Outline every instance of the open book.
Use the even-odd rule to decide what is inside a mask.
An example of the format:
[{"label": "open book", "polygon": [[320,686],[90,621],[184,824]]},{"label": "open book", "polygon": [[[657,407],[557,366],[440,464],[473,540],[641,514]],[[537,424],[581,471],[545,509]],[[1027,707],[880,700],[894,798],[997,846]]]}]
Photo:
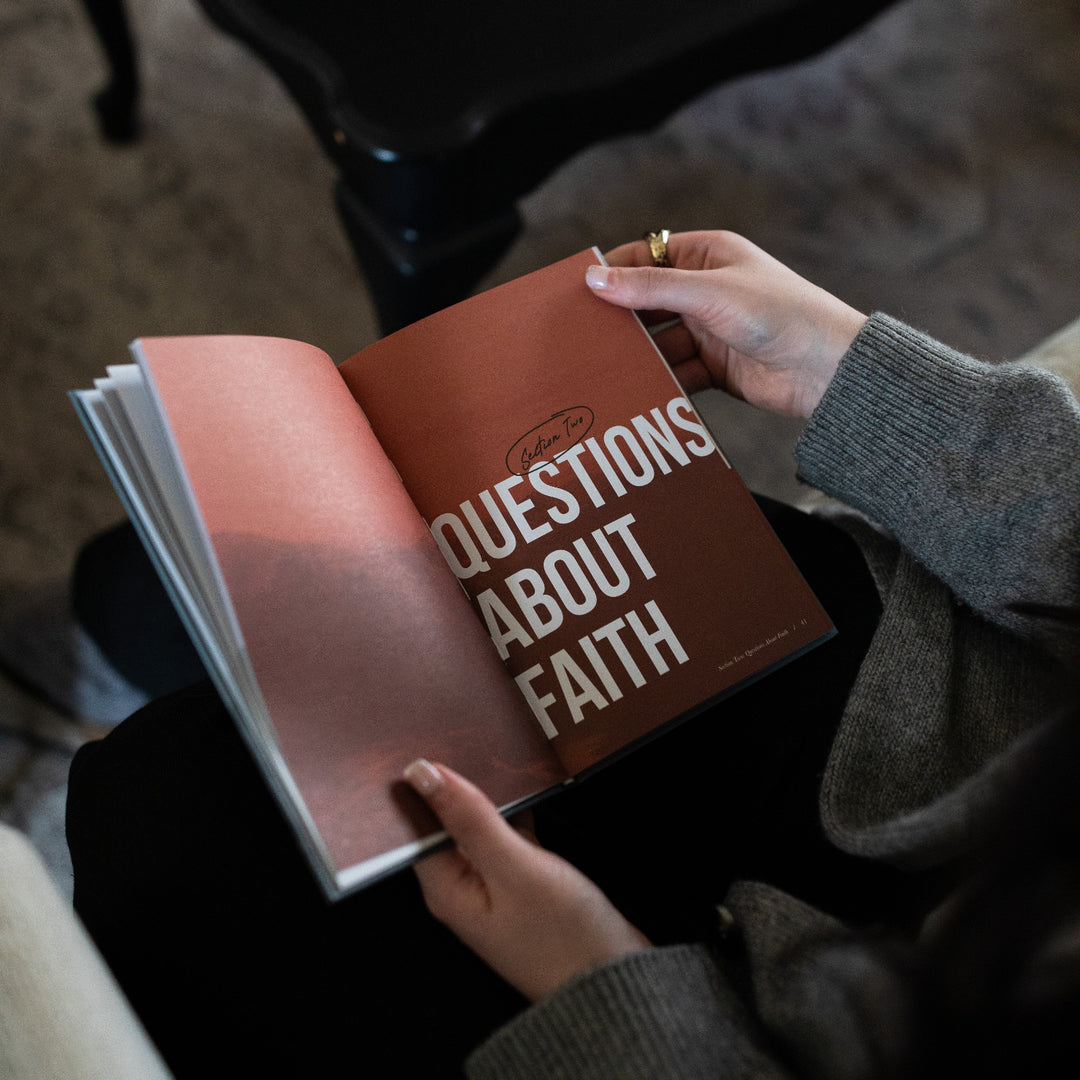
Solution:
[{"label": "open book", "polygon": [[148,338],[132,345],[136,363],[110,368],[94,389],[72,393],[77,409],[226,702],[330,897],[337,897],[409,862],[443,839],[422,801],[399,780],[404,766],[419,755],[447,763],[478,783],[504,810],[522,807],[831,635],[831,624],[634,315],[591,296],[583,277],[600,253],[587,251],[438,313],[365,349],[339,366],[314,346],[255,336]]}]

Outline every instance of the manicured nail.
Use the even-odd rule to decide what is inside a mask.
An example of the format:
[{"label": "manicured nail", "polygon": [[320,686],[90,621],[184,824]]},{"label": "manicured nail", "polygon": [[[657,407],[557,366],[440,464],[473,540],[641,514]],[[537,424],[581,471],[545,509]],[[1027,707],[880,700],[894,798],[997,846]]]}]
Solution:
[{"label": "manicured nail", "polygon": [[417,792],[426,797],[442,786],[444,780],[437,768],[425,759],[421,758],[410,763],[404,770],[404,778]]},{"label": "manicured nail", "polygon": [[596,264],[587,267],[586,276],[586,282],[589,287],[598,290],[610,287],[610,268],[605,266]]}]

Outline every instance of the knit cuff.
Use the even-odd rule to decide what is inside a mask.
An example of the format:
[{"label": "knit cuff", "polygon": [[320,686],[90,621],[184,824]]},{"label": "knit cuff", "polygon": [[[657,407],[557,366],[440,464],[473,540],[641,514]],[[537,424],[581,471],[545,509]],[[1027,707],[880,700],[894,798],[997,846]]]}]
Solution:
[{"label": "knit cuff", "polygon": [[813,486],[859,510],[890,530],[904,516],[905,508],[925,469],[935,461],[950,435],[968,416],[975,389],[991,368],[929,338],[885,314],[873,313],[844,357],[835,376],[795,447],[800,477]]},{"label": "knit cuff", "polygon": [[734,995],[724,984],[705,946],[676,946],[636,952],[579,977],[499,1030],[470,1057],[465,1068],[470,1080],[519,1080],[523,1078],[648,1078],[652,1080],[692,1076],[718,1076],[737,1058],[741,1064],[758,1055],[731,1016],[738,1007]]}]

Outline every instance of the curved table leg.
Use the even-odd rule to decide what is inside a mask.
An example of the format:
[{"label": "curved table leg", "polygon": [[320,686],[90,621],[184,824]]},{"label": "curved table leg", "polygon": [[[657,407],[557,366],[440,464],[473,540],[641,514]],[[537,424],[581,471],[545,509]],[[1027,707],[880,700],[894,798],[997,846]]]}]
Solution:
[{"label": "curved table leg", "polygon": [[454,223],[452,230],[397,227],[380,222],[343,178],[337,182],[336,193],[339,214],[375,304],[382,332],[387,334],[465,298],[479,279],[496,264],[518,235],[523,224],[515,204],[495,208],[481,220]]},{"label": "curved table leg", "polygon": [[110,141],[120,143],[132,141],[138,134],[137,108],[139,89],[139,82],[134,45],[123,0],[81,0],[103,50],[109,67],[109,83],[93,98],[101,134]]}]

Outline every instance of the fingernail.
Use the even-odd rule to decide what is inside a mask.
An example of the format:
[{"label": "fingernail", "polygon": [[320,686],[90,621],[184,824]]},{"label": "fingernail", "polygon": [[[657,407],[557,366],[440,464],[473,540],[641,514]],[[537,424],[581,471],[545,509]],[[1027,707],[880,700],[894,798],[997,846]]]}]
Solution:
[{"label": "fingernail", "polygon": [[586,274],[586,282],[589,287],[598,290],[610,287],[610,268],[597,264],[587,267]]},{"label": "fingernail", "polygon": [[437,768],[424,758],[419,758],[409,764],[405,769],[403,774],[406,781],[421,795],[428,796],[444,784],[443,778]]}]

